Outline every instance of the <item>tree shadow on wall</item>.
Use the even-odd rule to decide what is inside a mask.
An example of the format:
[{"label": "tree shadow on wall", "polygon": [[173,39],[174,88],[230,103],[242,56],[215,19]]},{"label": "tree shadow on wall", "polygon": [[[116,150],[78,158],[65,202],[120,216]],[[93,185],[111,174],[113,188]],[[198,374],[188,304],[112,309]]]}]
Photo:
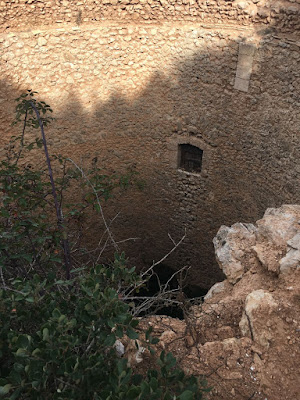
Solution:
[{"label": "tree shadow on wall", "polygon": [[[286,110],[295,107],[289,101],[290,93],[278,97],[274,91],[274,83],[278,83],[276,58],[260,56],[265,49],[257,51],[248,94],[233,89],[238,53],[238,42],[232,41],[220,50],[207,49],[195,52],[176,63],[167,74],[156,70],[145,86],[135,95],[115,91],[107,101],[95,102],[92,97],[103,85],[72,89],[66,94],[62,106],[52,104],[57,120],[47,132],[53,152],[60,152],[83,164],[96,156],[100,165],[110,171],[124,170],[128,167],[135,168],[146,183],[144,190],[123,194],[121,199],[112,200],[105,209],[109,220],[119,213],[114,225],[118,238],[138,237],[140,241],[128,242],[123,246],[127,254],[139,265],[151,263],[166,254],[173,245],[169,237],[176,241],[187,231],[187,237],[184,243],[165,263],[172,267],[191,266],[190,279],[205,289],[223,277],[216,263],[212,244],[212,240],[221,224],[229,225],[238,221],[253,222],[261,216],[267,207],[280,205],[285,202],[299,202],[298,185],[291,183],[299,153],[299,143],[295,141],[292,153],[289,135],[293,133],[294,127]],[[172,163],[168,145],[169,139],[196,137],[205,144],[210,157],[206,169],[199,176],[187,175],[177,170]],[[4,98],[1,125],[5,136],[11,131],[7,128],[13,109],[12,100],[20,95],[20,90],[1,81],[1,93]],[[293,75],[293,64],[288,58],[284,62],[289,73]],[[43,84],[34,88],[43,96]],[[94,228],[97,233],[97,221]]]}]

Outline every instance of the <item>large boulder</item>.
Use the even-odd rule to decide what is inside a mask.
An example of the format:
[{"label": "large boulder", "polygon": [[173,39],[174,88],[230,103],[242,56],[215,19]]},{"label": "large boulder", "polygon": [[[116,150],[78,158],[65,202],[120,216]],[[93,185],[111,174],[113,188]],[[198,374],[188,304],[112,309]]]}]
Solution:
[{"label": "large boulder", "polygon": [[257,228],[251,224],[237,223],[230,227],[223,226],[222,225],[213,241],[217,262],[230,283],[234,284],[239,280],[240,280],[247,269],[248,259],[251,255],[251,247],[254,246],[256,239],[256,232]]}]

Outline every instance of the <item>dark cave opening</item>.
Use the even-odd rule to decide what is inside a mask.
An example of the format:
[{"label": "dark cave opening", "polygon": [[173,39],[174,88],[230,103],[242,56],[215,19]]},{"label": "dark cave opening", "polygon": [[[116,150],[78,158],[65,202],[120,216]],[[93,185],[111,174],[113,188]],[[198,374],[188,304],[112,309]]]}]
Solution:
[{"label": "dark cave opening", "polygon": [[145,311],[141,312],[140,316],[151,315],[165,315],[173,318],[184,319],[185,311],[194,303],[202,302],[204,297],[208,291],[196,285],[192,284],[179,273],[178,273],[172,268],[164,264],[159,264],[153,268],[153,274],[147,282],[145,286],[140,289],[136,297],[153,297],[153,300],[158,297],[163,287],[170,292],[170,299],[165,301],[163,299],[157,302],[153,301],[153,305]]}]

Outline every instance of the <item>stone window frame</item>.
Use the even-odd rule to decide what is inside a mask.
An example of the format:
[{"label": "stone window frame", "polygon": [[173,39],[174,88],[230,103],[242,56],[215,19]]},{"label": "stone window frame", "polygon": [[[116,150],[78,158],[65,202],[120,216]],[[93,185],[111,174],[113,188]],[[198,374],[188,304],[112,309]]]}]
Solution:
[{"label": "stone window frame", "polygon": [[[176,169],[180,173],[187,174],[185,175],[200,176],[206,174],[208,169],[211,150],[210,146],[202,139],[196,137],[190,136],[176,136],[178,137],[173,137],[168,140],[168,148],[169,160],[171,168]],[[189,144],[196,147],[200,148],[203,152],[202,157],[202,164],[200,172],[191,172],[184,170],[180,168],[180,156],[179,145],[183,144]]]}]

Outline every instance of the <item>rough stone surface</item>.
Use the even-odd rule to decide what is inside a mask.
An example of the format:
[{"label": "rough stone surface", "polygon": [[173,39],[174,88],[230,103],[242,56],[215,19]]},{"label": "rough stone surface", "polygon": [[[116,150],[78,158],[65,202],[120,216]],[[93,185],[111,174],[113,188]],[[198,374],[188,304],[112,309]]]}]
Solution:
[{"label": "rough stone surface", "polygon": [[291,240],[287,241],[287,251],[286,256],[281,259],[279,263],[280,267],[280,273],[289,273],[294,269],[299,269],[300,267],[300,235],[298,232]]},{"label": "rough stone surface", "polygon": [[231,228],[222,225],[213,241],[215,248],[216,257],[219,265],[230,283],[235,284],[243,275],[246,272],[244,268],[245,264],[245,257],[251,257],[251,247],[255,244],[256,236],[255,238],[256,228],[253,224],[250,224],[235,223]]},{"label": "rough stone surface", "polygon": [[226,290],[226,281],[222,281],[224,282],[219,282],[212,286],[205,296],[204,299],[204,300],[208,300],[209,299],[214,295],[218,293],[220,293]]},{"label": "rough stone surface", "polygon": [[257,236],[257,241],[253,249],[261,263],[270,271],[277,273],[281,271],[288,272],[292,268],[299,266],[299,236],[297,233],[299,228],[300,214],[300,208],[296,206],[285,205],[278,209],[268,209],[265,214],[263,219],[257,222],[258,227]]},{"label": "rough stone surface", "polygon": [[[225,278],[214,259],[212,240],[221,224],[230,225],[239,220],[252,221],[260,218],[266,208],[300,201],[299,165],[300,151],[299,128],[300,53],[299,28],[299,4],[295,1],[237,1],[137,0],[26,1],[0,1],[0,58],[1,66],[0,97],[0,128],[2,144],[1,153],[10,136],[20,134],[20,126],[10,126],[14,118],[15,99],[28,88],[38,91],[40,97],[52,106],[56,120],[47,130],[50,152],[69,156],[86,168],[96,156],[100,167],[120,172],[132,167],[146,184],[143,192],[122,194],[122,202],[111,200],[104,210],[109,221],[119,214],[112,226],[118,239],[138,237],[139,241],[123,243],[122,248],[138,267],[148,265],[166,254],[172,245],[168,233],[177,241],[187,231],[187,240],[166,262],[173,267],[190,266],[190,280],[206,289]],[[204,150],[201,174],[190,174],[178,169],[178,143],[197,143]],[[238,64],[238,56],[241,51],[253,58],[251,77],[240,82],[247,91],[236,91],[234,87]],[[91,240],[98,244],[99,236],[93,234]],[[278,271],[279,265],[272,262],[274,270]],[[94,220],[95,232],[101,231]]]},{"label": "rough stone surface", "polygon": [[[250,336],[252,339],[254,341],[261,346],[268,348],[273,337],[273,333],[271,328],[267,326],[266,321],[268,318],[272,319],[272,313],[278,311],[278,304],[274,299],[271,294],[261,289],[252,292],[246,297],[245,304],[244,312],[241,320],[239,324],[243,336]],[[261,318],[263,314],[266,318]]]},{"label": "rough stone surface", "polygon": [[35,0],[24,1],[20,0],[7,0],[1,1],[0,26],[4,29],[21,29],[25,27],[47,26],[54,24],[70,24],[79,26],[85,23],[94,23],[110,20],[131,21],[137,22],[142,21],[147,23],[151,22],[172,21],[193,21],[197,20],[214,23],[237,21],[242,24],[255,24],[268,23],[279,27],[284,31],[299,30],[299,16],[300,10],[298,2],[280,0],[275,3],[267,0],[236,0],[232,1],[224,0],[212,0],[208,2],[193,0],[144,0],[140,1],[134,0],[96,0],[65,1],[49,0],[45,1]]},{"label": "rough stone surface", "polygon": [[[221,284],[222,290],[217,290],[209,296],[202,305],[191,306],[183,321],[162,316],[149,317],[141,320],[141,329],[152,325],[154,334],[161,339],[157,349],[174,352],[182,367],[190,373],[205,375],[213,389],[205,398],[213,400],[243,400],[251,398],[257,400],[299,400],[300,340],[300,269],[290,268],[286,274],[283,270],[276,274],[267,268],[268,262],[262,265],[253,251],[253,257],[248,257],[251,250],[245,244],[245,231],[240,224],[234,224],[231,231],[227,230],[234,254],[240,249],[240,257],[244,272],[240,280],[233,284],[226,280]],[[300,225],[295,223],[300,218],[299,207],[289,205],[274,209],[269,209],[261,220],[256,223],[256,229],[252,228],[258,242],[275,238],[277,245],[286,250],[299,247]],[[151,356],[145,353],[143,360],[139,367],[143,372],[150,364]],[[273,260],[272,251],[277,254],[277,247],[271,247],[265,257],[266,261],[270,255]],[[259,229],[266,227],[264,239],[258,233]],[[296,228],[296,235],[290,235]],[[222,226],[221,231],[226,231]]]}]

